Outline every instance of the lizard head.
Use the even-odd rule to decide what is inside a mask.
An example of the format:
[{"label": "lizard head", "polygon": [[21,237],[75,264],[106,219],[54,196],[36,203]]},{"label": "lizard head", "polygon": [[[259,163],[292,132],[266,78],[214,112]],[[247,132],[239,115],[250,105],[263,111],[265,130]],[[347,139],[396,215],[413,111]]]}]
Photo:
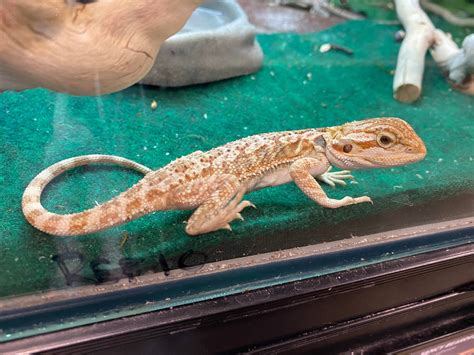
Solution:
[{"label": "lizard head", "polygon": [[377,118],[353,122],[339,126],[328,128],[326,132],[327,154],[329,161],[335,166],[346,169],[356,169],[386,167],[404,165],[422,160],[426,155],[426,148],[423,142],[410,125],[400,118]]}]

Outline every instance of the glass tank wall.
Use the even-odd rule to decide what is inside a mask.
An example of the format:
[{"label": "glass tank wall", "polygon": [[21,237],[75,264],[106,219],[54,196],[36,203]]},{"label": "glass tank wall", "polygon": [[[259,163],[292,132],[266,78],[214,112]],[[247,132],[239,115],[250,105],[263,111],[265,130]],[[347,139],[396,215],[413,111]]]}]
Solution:
[{"label": "glass tank wall", "polygon": [[[431,57],[426,59],[422,95],[416,102],[409,104],[394,100],[392,88],[400,43],[393,36],[401,28],[392,9],[351,0],[351,11],[368,15],[366,19],[344,20],[332,14],[328,19],[300,8],[270,7],[248,1],[240,2],[260,34],[239,53],[238,35],[233,43],[234,59],[218,49],[194,53],[195,59],[185,62],[197,71],[208,70],[210,82],[176,87],[138,84],[111,94],[78,96],[41,88],[3,91],[0,95],[0,160],[2,189],[0,193],[0,317],[5,325],[0,328],[0,341],[149,311],[357,267],[381,261],[471,242],[473,235],[464,231],[471,226],[474,206],[474,164],[473,160],[474,104],[472,96],[453,89]],[[259,190],[245,195],[256,207],[241,211],[244,220],[231,222],[232,229],[195,236],[186,235],[185,226],[193,211],[178,210],[160,211],[97,233],[70,237],[52,236],[29,225],[22,212],[22,195],[29,182],[42,170],[66,158],[90,154],[109,154],[127,158],[156,170],[176,159],[199,150],[203,152],[243,137],[269,132],[328,127],[372,117],[401,117],[409,123],[426,144],[427,156],[423,161],[405,166],[352,171],[355,180],[348,180],[346,186],[322,186],[331,199],[369,195],[373,202],[334,209],[324,208],[307,198],[294,183]],[[74,168],[53,180],[42,196],[42,204],[51,212],[62,214],[77,212],[99,205],[125,191],[143,177],[140,173],[110,165],[93,165]],[[86,307],[77,315],[64,314],[62,322],[15,323],[15,317],[25,309],[102,296],[116,297],[116,309],[104,311]],[[207,41],[213,29],[234,21],[241,13],[226,14],[225,1],[208,2],[181,35],[195,31]],[[199,56],[222,56],[223,65],[233,66],[231,77],[220,80],[217,65],[199,67]],[[435,25],[451,33],[459,46],[470,30],[453,26],[433,15]],[[183,37],[184,43],[171,43],[168,51],[190,48],[195,40]],[[326,44],[338,45],[344,49],[321,50]],[[259,68],[259,44],[264,56]],[[206,20],[206,16],[217,16],[216,20]],[[144,81],[153,85],[153,78]],[[200,20],[205,28],[200,32]]]}]

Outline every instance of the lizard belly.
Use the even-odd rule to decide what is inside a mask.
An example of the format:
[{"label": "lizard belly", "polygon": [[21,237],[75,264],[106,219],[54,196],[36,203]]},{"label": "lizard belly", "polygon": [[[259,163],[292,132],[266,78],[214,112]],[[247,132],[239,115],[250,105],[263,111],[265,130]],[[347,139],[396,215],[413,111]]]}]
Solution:
[{"label": "lizard belly", "polygon": [[267,187],[276,186],[290,182],[292,180],[289,173],[289,169],[286,167],[284,168],[280,168],[268,173],[263,176],[254,179],[249,183],[247,191],[251,191],[258,190]]}]

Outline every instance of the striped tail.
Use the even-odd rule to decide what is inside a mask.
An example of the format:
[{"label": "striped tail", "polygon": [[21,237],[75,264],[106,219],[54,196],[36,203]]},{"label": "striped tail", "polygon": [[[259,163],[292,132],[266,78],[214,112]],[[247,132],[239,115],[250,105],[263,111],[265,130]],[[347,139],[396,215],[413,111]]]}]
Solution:
[{"label": "striped tail", "polygon": [[111,163],[130,168],[145,174],[151,172],[149,168],[124,158],[108,155],[85,155],[61,161],[44,170],[34,178],[24,191],[22,202],[22,210],[28,222],[38,229],[46,233],[59,236],[74,236],[92,233],[121,224],[151,212],[152,205],[144,203],[142,196],[147,184],[144,179],[118,196],[103,204],[82,212],[62,215],[49,212],[41,205],[41,195],[45,187],[55,178],[67,170],[92,163]]}]

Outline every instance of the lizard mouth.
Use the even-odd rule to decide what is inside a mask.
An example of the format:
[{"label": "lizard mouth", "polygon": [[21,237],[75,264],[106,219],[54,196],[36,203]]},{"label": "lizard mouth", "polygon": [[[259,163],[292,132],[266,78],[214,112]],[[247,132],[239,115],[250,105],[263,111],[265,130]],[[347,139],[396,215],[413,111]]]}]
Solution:
[{"label": "lizard mouth", "polygon": [[412,144],[399,151],[387,151],[383,154],[374,155],[369,155],[363,154],[359,155],[343,154],[329,146],[326,153],[331,164],[340,168],[353,170],[357,169],[390,167],[404,165],[417,162],[422,160],[425,158],[427,151],[424,144],[421,140],[415,143],[417,144]]},{"label": "lizard mouth", "polygon": [[424,159],[426,155],[426,151],[422,152],[419,152],[407,154],[405,153],[403,154],[389,155],[385,157],[382,157],[368,161],[373,167],[388,167],[405,165],[413,163],[420,161]]}]

